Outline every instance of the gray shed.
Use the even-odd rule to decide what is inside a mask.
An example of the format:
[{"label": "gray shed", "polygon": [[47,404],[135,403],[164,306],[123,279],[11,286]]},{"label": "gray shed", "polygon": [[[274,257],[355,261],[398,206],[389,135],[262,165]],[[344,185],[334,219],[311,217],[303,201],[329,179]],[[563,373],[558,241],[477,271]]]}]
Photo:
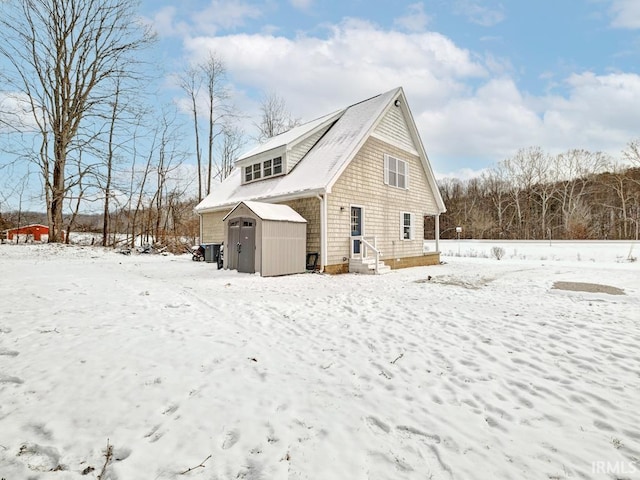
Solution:
[{"label": "gray shed", "polygon": [[306,237],[307,221],[289,206],[250,201],[244,201],[235,206],[223,219],[225,234],[224,268],[235,269],[240,272],[253,273],[258,272],[263,276],[274,276],[306,272]]}]

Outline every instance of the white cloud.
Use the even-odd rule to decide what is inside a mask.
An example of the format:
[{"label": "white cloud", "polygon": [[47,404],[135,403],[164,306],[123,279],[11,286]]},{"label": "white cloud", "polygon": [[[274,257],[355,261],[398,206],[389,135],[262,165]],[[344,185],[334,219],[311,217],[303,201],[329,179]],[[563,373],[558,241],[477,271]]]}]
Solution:
[{"label": "white cloud", "polygon": [[11,131],[30,132],[37,131],[38,127],[31,110],[29,99],[24,93],[18,92],[0,91],[0,134],[4,131]]},{"label": "white cloud", "polygon": [[326,38],[303,36],[293,39],[259,34],[193,38],[186,41],[186,49],[196,60],[209,50],[220,52],[234,80],[250,88],[277,91],[286,98],[295,115],[307,118],[341,107],[348,103],[402,85],[407,89],[417,92],[429,106],[442,104],[450,97],[467,88],[461,80],[472,77],[482,77],[487,74],[483,66],[472,59],[469,52],[456,46],[448,38],[436,33],[409,34],[382,30],[367,22],[349,20],[330,29]]},{"label": "white cloud", "polygon": [[438,163],[437,158],[458,157],[481,160],[490,158],[494,161],[499,161],[521,147],[540,143],[540,133],[542,129],[542,121],[531,107],[510,78],[506,77],[490,80],[470,95],[455,98],[436,111],[422,110],[417,119],[424,131],[423,139],[437,168],[441,170],[446,167]]},{"label": "white cloud", "polygon": [[408,11],[406,15],[395,19],[393,24],[410,32],[417,32],[424,31],[430,20],[429,16],[424,11],[424,3],[417,3],[407,6]]},{"label": "white cloud", "polygon": [[546,98],[545,122],[550,132],[554,132],[556,142],[561,141],[564,133],[569,133],[576,147],[582,147],[594,149],[611,150],[620,144],[624,144],[637,136],[637,125],[640,125],[640,110],[634,107],[640,104],[640,75],[619,73],[600,76],[587,72],[572,75],[565,81],[570,89],[569,98]]},{"label": "white cloud", "polygon": [[302,10],[307,10],[312,6],[313,2],[313,0],[290,0],[290,3],[294,8]]},{"label": "white cloud", "polygon": [[400,86],[404,87],[422,139],[437,172],[460,172],[462,167],[478,171],[515,153],[518,149],[534,145],[551,152],[558,152],[573,148],[584,148],[617,154],[627,142],[637,137],[637,126],[640,122],[640,75],[619,73],[603,75],[580,72],[565,78],[554,77],[554,82],[562,87],[563,94],[528,95],[520,89],[507,61],[496,60],[489,54],[482,56],[459,47],[445,36],[433,32],[411,33],[385,30],[368,22],[351,19],[329,28],[324,36],[303,35],[293,38],[263,34],[249,34],[188,38],[185,42],[187,56],[194,60],[201,59],[210,48],[222,55],[237,93],[236,101],[249,114],[258,110],[255,92],[273,91],[285,98],[292,115],[306,121],[384,91]]},{"label": "white cloud", "polygon": [[192,17],[193,22],[196,27],[198,32],[206,32],[213,27],[217,27],[225,29],[233,29],[242,26],[247,19],[255,19],[262,16],[262,10],[257,6],[241,1],[236,1],[232,2],[221,0],[211,0],[210,5],[205,9],[196,13]]},{"label": "white cloud", "polygon": [[611,25],[616,28],[635,29],[640,29],[640,2],[637,0],[611,0],[611,4],[610,13],[612,17]]},{"label": "white cloud", "polygon": [[454,4],[454,13],[465,16],[471,22],[482,26],[489,27],[493,26],[501,22],[505,19],[505,16],[503,8],[500,4],[494,7],[483,6],[480,1],[468,0],[456,0]]},{"label": "white cloud", "polygon": [[175,7],[171,6],[164,7],[157,11],[152,18],[143,19],[161,36],[165,37],[177,35],[183,36],[194,35],[215,35],[221,30],[232,30],[242,26],[249,20],[261,17],[263,13],[260,7],[241,1],[230,2],[222,0],[211,0],[210,4],[205,8],[189,15],[188,20],[184,18],[181,11]]}]

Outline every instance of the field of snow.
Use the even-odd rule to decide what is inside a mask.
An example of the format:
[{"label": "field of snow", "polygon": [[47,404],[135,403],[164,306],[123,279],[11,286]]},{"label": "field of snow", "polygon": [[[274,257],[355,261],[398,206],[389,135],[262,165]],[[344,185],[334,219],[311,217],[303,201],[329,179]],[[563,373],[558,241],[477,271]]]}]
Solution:
[{"label": "field of snow", "polygon": [[[212,264],[192,262],[190,256],[122,255],[100,248],[54,245],[0,245],[0,478],[7,480],[46,479],[217,479],[640,479],[640,263],[627,260],[637,254],[630,243],[504,243],[505,255],[499,262],[490,253],[495,243],[442,242],[443,265],[398,270],[382,276],[304,274],[273,279],[216,269]],[[584,283],[604,285],[610,289],[585,288]],[[553,287],[573,284],[577,292]]]}]

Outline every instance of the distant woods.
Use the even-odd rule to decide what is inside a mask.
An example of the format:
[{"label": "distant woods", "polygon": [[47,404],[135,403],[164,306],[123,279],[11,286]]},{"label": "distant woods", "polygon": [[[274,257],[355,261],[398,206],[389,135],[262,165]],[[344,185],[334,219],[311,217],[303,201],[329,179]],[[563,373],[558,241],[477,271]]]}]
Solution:
[{"label": "distant woods", "polygon": [[[622,163],[602,153],[576,149],[553,156],[536,147],[522,149],[513,156],[501,162],[478,177],[467,180],[445,179],[439,182],[439,188],[447,209],[440,219],[441,238],[456,238],[456,226],[462,227],[461,238],[490,239],[598,239],[621,240],[638,239],[640,214],[640,142],[631,141],[622,153]],[[427,234],[433,231],[432,219],[425,218]]]}]

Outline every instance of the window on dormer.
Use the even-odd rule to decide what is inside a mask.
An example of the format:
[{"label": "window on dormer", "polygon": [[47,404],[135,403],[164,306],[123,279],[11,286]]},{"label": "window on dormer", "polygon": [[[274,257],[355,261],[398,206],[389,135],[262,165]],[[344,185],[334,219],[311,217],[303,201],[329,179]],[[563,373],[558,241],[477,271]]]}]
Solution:
[{"label": "window on dormer", "polygon": [[283,174],[283,170],[282,157],[278,157],[243,167],[244,169],[244,184],[265,178]]},{"label": "window on dormer", "polygon": [[259,163],[253,165],[253,179],[256,180],[261,178],[261,164]]},{"label": "window on dormer", "polygon": [[278,158],[273,159],[273,173],[274,175],[281,174],[282,172],[282,158],[280,157],[276,157]]}]

